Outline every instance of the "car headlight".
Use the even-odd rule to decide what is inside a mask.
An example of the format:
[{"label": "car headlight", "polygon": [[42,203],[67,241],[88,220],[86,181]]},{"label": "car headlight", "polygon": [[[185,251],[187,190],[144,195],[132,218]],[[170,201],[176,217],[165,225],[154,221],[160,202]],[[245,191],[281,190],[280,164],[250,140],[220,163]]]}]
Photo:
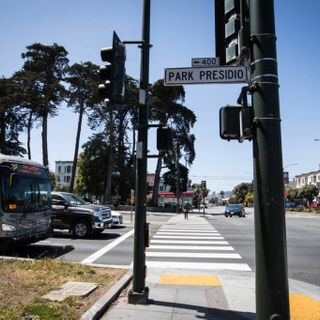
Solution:
[{"label": "car headlight", "polygon": [[100,210],[99,209],[96,209],[93,211],[93,215],[97,217],[100,217]]},{"label": "car headlight", "polygon": [[13,225],[6,224],[2,224],[1,227],[3,231],[7,232],[11,232],[16,231],[16,227]]}]

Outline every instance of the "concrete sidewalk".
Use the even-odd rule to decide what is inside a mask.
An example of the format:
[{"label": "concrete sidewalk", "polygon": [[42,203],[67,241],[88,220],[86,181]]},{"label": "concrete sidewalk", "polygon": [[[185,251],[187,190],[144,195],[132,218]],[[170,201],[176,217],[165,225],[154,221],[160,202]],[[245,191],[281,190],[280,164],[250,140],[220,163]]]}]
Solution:
[{"label": "concrete sidewalk", "polygon": [[[187,320],[192,319],[229,320],[256,319],[255,308],[255,280],[253,271],[211,270],[198,270],[149,267],[147,272],[146,285],[150,290],[148,305],[136,305],[128,304],[127,295],[121,296],[101,318],[105,320],[122,320],[126,319],[149,320]],[[291,320],[320,320],[320,287],[289,279]],[[167,223],[171,226],[184,224],[182,214],[171,219]],[[192,221],[200,222],[201,216],[191,216]]]}]

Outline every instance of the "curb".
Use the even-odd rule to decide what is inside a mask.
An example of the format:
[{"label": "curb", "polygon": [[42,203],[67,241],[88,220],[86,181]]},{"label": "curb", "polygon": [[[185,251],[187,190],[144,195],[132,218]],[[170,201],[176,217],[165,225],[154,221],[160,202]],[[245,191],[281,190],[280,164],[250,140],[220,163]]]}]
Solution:
[{"label": "curb", "polygon": [[132,270],[131,270],[125,274],[122,278],[107,291],[107,293],[97,300],[97,302],[92,306],[81,316],[80,320],[96,320],[101,318],[101,317],[107,310],[110,306],[117,298],[123,289],[131,282],[132,278]]}]

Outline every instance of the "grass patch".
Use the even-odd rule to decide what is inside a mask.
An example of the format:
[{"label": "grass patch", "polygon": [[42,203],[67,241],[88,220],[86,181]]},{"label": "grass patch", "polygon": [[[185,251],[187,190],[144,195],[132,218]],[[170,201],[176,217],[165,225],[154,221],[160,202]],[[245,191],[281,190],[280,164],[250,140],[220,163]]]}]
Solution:
[{"label": "grass patch", "polygon": [[[32,319],[35,320],[68,320],[79,319],[83,313],[95,303],[126,271],[118,269],[93,268],[76,263],[72,263],[51,259],[44,259],[31,261],[23,260],[0,260],[0,320]],[[46,300],[41,297],[54,288],[62,285],[68,281],[94,282],[98,284],[98,288],[86,297],[69,297],[60,302]]]}]

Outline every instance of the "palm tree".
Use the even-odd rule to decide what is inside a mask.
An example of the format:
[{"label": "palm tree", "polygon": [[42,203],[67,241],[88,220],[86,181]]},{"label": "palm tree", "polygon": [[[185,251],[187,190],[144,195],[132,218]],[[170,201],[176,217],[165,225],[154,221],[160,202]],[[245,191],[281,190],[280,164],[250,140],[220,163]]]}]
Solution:
[{"label": "palm tree", "polygon": [[60,104],[66,97],[67,92],[63,84],[64,76],[69,61],[67,57],[68,52],[63,47],[58,45],[55,43],[50,46],[43,45],[39,43],[34,43],[34,44],[27,46],[27,51],[21,55],[24,60],[23,71],[28,72],[33,81],[34,89],[34,94],[42,100],[38,103],[41,107],[38,111],[42,120],[42,149],[43,163],[45,166],[49,166],[48,155],[47,135],[48,125],[48,117],[57,115],[57,109]]},{"label": "palm tree", "polygon": [[68,106],[74,108],[74,112],[79,113],[78,123],[77,130],[74,154],[73,162],[71,179],[69,188],[69,192],[73,192],[74,185],[76,172],[80,138],[83,118],[83,116],[89,108],[93,108],[98,102],[96,93],[99,82],[99,73],[98,75],[99,67],[91,62],[79,63],[81,64],[76,63],[67,69],[67,76],[65,80],[70,84],[69,93]]}]

